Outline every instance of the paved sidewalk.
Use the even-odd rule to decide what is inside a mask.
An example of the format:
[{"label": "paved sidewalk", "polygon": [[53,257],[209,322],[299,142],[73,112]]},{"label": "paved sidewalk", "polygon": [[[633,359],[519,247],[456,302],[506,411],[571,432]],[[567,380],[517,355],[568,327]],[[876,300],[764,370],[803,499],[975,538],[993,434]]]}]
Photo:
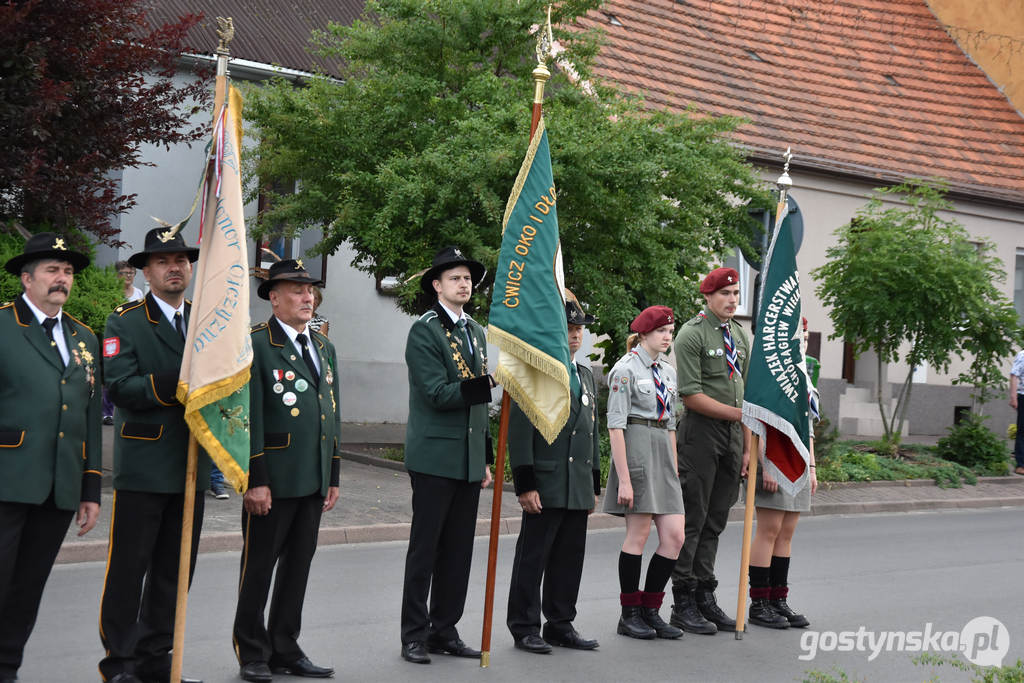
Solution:
[{"label": "paved sidewalk", "polygon": [[[353,452],[343,461],[340,499],[335,509],[322,518],[320,545],[408,539],[411,516],[411,494],[407,475],[400,463],[382,460]],[[824,484],[819,489],[809,514],[824,515],[911,511],[956,508],[1024,506],[1024,477],[982,478],[977,485],[954,489],[941,489],[929,481]],[[218,500],[206,495],[201,552],[241,550],[241,496],[233,492],[229,500]],[[105,481],[100,522],[86,537],[78,538],[73,524],[57,562],[101,561],[105,559],[112,495],[110,483]],[[500,533],[518,533],[521,513],[511,486],[507,484],[502,496]],[[493,489],[486,489],[481,495],[477,534],[489,534]],[[596,512],[590,520],[590,529],[621,527],[621,519]],[[732,511],[730,520],[743,520],[742,499]]]}]

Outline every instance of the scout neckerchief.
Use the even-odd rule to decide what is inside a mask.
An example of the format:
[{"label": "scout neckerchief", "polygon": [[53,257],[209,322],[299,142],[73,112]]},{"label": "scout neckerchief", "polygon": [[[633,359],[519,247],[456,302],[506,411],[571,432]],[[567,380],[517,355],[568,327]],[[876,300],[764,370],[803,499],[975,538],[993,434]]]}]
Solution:
[{"label": "scout neckerchief", "polygon": [[[729,368],[729,377],[733,378],[734,374],[741,374],[738,367],[738,356],[730,330],[729,321],[720,324],[723,336],[723,340],[726,360]],[[709,319],[703,311],[698,315],[705,319]]]}]

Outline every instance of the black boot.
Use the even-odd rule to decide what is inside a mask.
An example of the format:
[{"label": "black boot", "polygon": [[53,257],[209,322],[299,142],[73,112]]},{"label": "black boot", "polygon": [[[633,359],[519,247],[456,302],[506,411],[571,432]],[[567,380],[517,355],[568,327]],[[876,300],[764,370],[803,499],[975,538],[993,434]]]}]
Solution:
[{"label": "black boot", "polygon": [[719,631],[735,631],[736,627],[735,620],[726,615],[718,605],[713,590],[700,589],[698,588],[694,594],[697,607],[703,617],[714,624]]},{"label": "black boot", "polygon": [[768,588],[760,587],[756,588],[751,587],[750,591],[751,603],[749,610],[749,619],[750,623],[765,627],[777,629],[785,629],[790,627],[788,619],[774,610],[770,604]]},{"label": "black boot", "polygon": [[677,639],[683,637],[683,631],[677,627],[667,624],[660,616],[659,612],[664,596],[664,592],[655,593],[644,591],[641,598],[642,602],[642,610],[641,612],[644,622],[654,630],[658,638],[665,639]]},{"label": "black boot", "polygon": [[717,633],[717,627],[712,623],[706,620],[697,608],[692,591],[681,589],[673,589],[675,603],[672,607],[670,624],[690,633],[710,635]]},{"label": "black boot", "polygon": [[807,627],[810,622],[803,614],[796,613],[787,603],[788,591],[788,586],[772,586],[771,590],[769,603],[773,610],[788,620],[790,626],[800,628]]},{"label": "black boot", "polygon": [[624,593],[620,594],[620,600],[622,604],[622,613],[617,626],[617,633],[636,639],[654,639],[657,635],[654,629],[649,626],[642,616],[641,593],[637,592],[628,594]]}]

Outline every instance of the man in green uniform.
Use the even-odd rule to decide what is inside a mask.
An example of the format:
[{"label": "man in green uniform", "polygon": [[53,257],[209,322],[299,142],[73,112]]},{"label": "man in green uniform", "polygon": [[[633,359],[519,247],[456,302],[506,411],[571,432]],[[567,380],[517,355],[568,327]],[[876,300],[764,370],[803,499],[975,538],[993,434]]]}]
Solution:
[{"label": "man in green uniform", "polygon": [[[104,681],[167,683],[170,677],[189,432],[176,392],[191,304],[185,297],[199,249],[187,246],[180,232],[169,238],[165,229],[159,228],[147,232],[144,249],[128,258],[131,265],[142,270],[151,290],[141,301],[120,305],[107,319],[103,341],[104,381],[114,406],[114,492],[107,566],[100,609],[100,637],[107,653],[98,666]],[[195,499],[189,580],[194,569],[203,516],[203,495]],[[210,461],[202,451],[198,463],[197,489],[202,492],[208,485]]]},{"label": "man in green uniform", "polygon": [[[589,651],[598,647],[597,640],[583,638],[573,627],[585,553],[588,515],[594,510],[600,491],[599,433],[596,412],[596,391],[592,372],[586,365],[574,362],[573,367],[580,377],[581,394],[571,396],[569,419],[552,444],[548,444],[517,404],[513,402],[509,422],[510,462],[516,491],[523,513],[513,566],[508,603],[507,624],[518,649],[539,654],[551,653],[552,645]],[[595,323],[594,317],[585,313],[574,295],[565,289],[569,352],[574,355],[582,345],[584,325]],[[541,638],[541,611],[546,619]],[[542,580],[544,585],[543,602],[541,595]]]},{"label": "man in green uniform", "polygon": [[20,278],[24,291],[14,302],[0,306],[0,336],[5,346],[0,358],[0,492],[0,683],[14,682],[38,611],[44,585],[76,509],[80,537],[94,527],[99,513],[101,452],[101,395],[98,372],[98,343],[91,329],[61,310],[72,288],[75,273],[89,264],[87,256],[67,249],[64,239],[49,231],[29,238],[22,254],[7,260],[5,270]]},{"label": "man in green uniform", "polygon": [[[258,296],[271,302],[273,314],[269,321],[252,329],[253,362],[250,385],[251,452],[248,489],[244,495],[242,521],[244,541],[233,640],[243,681],[269,682],[274,672],[321,679],[333,676],[333,668],[316,666],[298,645],[303,605],[311,562],[315,552],[322,513],[331,510],[338,499],[340,467],[340,399],[335,348],[327,338],[307,326],[313,315],[314,286],[324,286],[307,272],[300,260],[284,260],[272,265],[267,278],[258,288]],[[266,625],[263,616],[276,565],[274,596]]]},{"label": "man in green uniform", "polygon": [[727,616],[717,604],[714,592],[718,584],[714,571],[719,536],[727,523],[729,511],[738,496],[742,458],[749,447],[749,431],[741,424],[744,383],[749,361],[749,342],[743,329],[732,320],[739,300],[739,274],[732,268],[718,268],[707,275],[699,288],[706,300],[706,309],[681,327],[674,346],[679,392],[686,408],[685,427],[678,442],[680,476],[685,508],[685,541],[672,577],[674,600],[671,623],[691,633],[715,634],[718,630],[735,630],[735,621]]},{"label": "man in green uniform", "polygon": [[480,657],[480,652],[464,644],[455,628],[463,613],[468,583],[480,489],[490,484],[488,410],[493,382],[487,373],[485,336],[482,327],[466,315],[463,308],[486,273],[483,264],[466,258],[456,247],[445,247],[435,256],[432,267],[422,275],[421,286],[425,293],[438,297],[433,307],[413,323],[408,336],[405,356],[409,378],[409,411],[405,448],[405,464],[410,476],[413,516],[405,568],[401,622],[402,658],[420,664],[430,663],[429,651],[463,657]]}]

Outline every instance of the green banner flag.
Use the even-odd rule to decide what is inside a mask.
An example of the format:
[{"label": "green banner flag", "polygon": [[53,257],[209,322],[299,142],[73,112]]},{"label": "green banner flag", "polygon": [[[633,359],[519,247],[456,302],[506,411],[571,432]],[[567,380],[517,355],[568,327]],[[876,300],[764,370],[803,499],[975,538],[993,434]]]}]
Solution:
[{"label": "green banner flag", "polygon": [[776,210],[776,226],[762,272],[762,286],[758,309],[756,332],[751,353],[743,406],[743,423],[760,437],[759,453],[764,456],[765,471],[778,481],[781,488],[792,495],[804,487],[808,474],[810,431],[809,384],[804,360],[801,295],[787,198],[783,196]]},{"label": "green banner flag", "polygon": [[203,195],[200,231],[200,253],[196,270],[194,299],[176,395],[185,408],[185,419],[197,440],[236,490],[243,493],[247,487],[250,450],[249,433],[249,382],[252,352],[249,330],[249,274],[240,169],[241,133],[241,97],[232,86],[226,105],[218,115],[214,133],[214,163],[212,172],[207,174]]},{"label": "green banner flag", "polygon": [[579,392],[579,379],[571,369],[564,295],[564,282],[557,220],[556,197],[547,134],[541,118],[516,180],[505,211],[501,244],[490,311],[488,338],[501,351],[495,377],[547,441],[552,443],[568,419],[570,408],[570,391]]}]

